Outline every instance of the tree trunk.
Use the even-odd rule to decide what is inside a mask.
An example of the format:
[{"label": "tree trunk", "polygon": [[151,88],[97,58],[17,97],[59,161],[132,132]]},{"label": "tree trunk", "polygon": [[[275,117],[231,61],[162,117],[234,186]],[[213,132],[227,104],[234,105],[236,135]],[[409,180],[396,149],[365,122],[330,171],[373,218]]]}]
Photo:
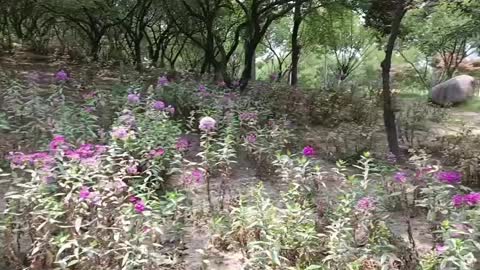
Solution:
[{"label": "tree trunk", "polygon": [[255,75],[255,60],[254,62],[256,47],[255,42],[251,41],[247,41],[245,44],[245,49],[244,66],[244,70],[243,70],[240,82],[242,92],[247,87],[249,80],[253,79],[252,75]]},{"label": "tree trunk", "polygon": [[389,37],[385,50],[385,57],[381,64],[382,70],[382,75],[383,89],[382,94],[383,98],[384,120],[388,143],[389,148],[391,153],[401,160],[400,150],[398,140],[398,136],[396,126],[396,120],[392,105],[392,99],[390,85],[390,74],[392,57],[395,45],[395,43],[400,31],[401,22],[406,13],[406,5],[405,1],[401,1],[398,5],[393,20]]},{"label": "tree trunk", "polygon": [[143,70],[142,59],[141,45],[141,41],[139,40],[135,40],[134,45],[135,60],[136,68],[137,71],[141,71]]},{"label": "tree trunk", "polygon": [[302,20],[301,8],[302,4],[301,2],[297,0],[295,4],[294,13],[294,19],[293,17],[294,22],[292,31],[291,42],[292,49],[291,60],[292,61],[291,66],[290,84],[293,86],[297,85],[298,81],[298,67],[300,55],[300,50],[301,50],[300,46],[298,42],[298,36],[300,27]]}]

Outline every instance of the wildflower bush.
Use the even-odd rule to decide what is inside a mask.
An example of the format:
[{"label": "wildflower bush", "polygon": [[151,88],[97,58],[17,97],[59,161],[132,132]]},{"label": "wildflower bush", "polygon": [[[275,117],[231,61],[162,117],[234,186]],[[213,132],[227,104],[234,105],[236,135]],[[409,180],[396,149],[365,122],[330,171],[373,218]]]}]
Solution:
[{"label": "wildflower bush", "polygon": [[[222,252],[238,252],[243,256],[242,267],[254,269],[476,269],[479,252],[480,194],[465,186],[471,176],[461,168],[457,170],[441,166],[424,152],[412,152],[408,162],[397,165],[395,160],[380,161],[364,150],[373,146],[377,112],[363,113],[367,99],[360,107],[348,92],[312,99],[300,90],[279,91],[286,86],[275,85],[267,89],[252,89],[251,95],[240,96],[223,84],[213,85],[169,79],[161,75],[155,86],[145,89],[135,86],[119,88],[111,93],[93,91],[74,96],[69,91],[73,80],[67,71],[59,71],[53,79],[52,91],[45,95],[34,95],[22,85],[12,85],[4,96],[9,102],[0,115],[0,132],[24,135],[25,139],[33,142],[28,149],[13,151],[8,155],[11,171],[0,175],[13,183],[6,196],[7,204],[1,225],[8,261],[14,269],[175,269],[186,263],[181,255],[192,229],[211,218],[212,245]],[[327,143],[340,149],[332,154],[322,146],[303,142],[301,126],[310,121],[307,116],[309,111],[323,111],[325,124],[361,139],[362,144],[341,136],[326,136]],[[419,255],[412,225],[414,218],[425,215],[433,243],[430,251]],[[238,163],[246,163],[255,169],[261,183],[246,191],[238,179]],[[336,168],[326,169],[324,159],[351,156],[346,153],[356,154],[351,159],[337,161]],[[405,224],[406,238],[397,234],[391,220]],[[208,205],[205,215],[193,215],[195,209]],[[349,108],[340,115],[340,104]],[[27,107],[15,98],[29,102]]]},{"label": "wildflower bush", "polygon": [[[101,269],[157,269],[161,268],[170,269],[176,262],[177,253],[163,249],[163,244],[179,241],[182,227],[178,220],[183,218],[185,198],[183,194],[172,192],[159,196],[161,185],[175,163],[173,159],[179,156],[175,147],[180,129],[167,112],[129,95],[126,106],[130,109],[122,112],[116,122],[125,126],[114,126],[108,145],[90,144],[76,145],[63,135],[55,135],[45,151],[32,153],[13,152],[9,157],[12,169],[11,177],[15,187],[6,196],[8,205],[5,216],[5,234],[8,260],[17,268],[46,269],[54,268]],[[32,248],[25,251],[18,243],[30,243]],[[70,136],[83,140],[80,135],[74,133]]]}]

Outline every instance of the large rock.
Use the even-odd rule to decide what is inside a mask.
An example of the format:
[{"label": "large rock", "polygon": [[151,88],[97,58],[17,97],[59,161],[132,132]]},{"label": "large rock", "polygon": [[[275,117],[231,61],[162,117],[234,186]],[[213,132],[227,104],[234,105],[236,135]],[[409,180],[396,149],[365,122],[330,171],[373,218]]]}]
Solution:
[{"label": "large rock", "polygon": [[441,105],[453,105],[466,102],[474,96],[475,92],[475,80],[472,76],[464,75],[460,75],[437,85],[432,88],[431,96],[432,102]]}]

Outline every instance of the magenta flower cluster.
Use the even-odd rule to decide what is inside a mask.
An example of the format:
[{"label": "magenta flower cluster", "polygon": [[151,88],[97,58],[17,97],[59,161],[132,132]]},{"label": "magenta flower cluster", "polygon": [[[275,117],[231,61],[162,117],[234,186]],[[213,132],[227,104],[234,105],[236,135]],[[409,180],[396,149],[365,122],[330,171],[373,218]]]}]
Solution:
[{"label": "magenta flower cluster", "polygon": [[159,77],[159,78],[157,82],[157,86],[163,87],[161,86],[167,86],[169,85],[169,81],[167,77],[166,76],[163,76]]},{"label": "magenta flower cluster", "polygon": [[80,189],[79,195],[80,201],[86,201],[92,204],[96,205],[100,205],[101,201],[101,197],[99,193],[91,190],[94,190],[90,187],[84,186]]},{"label": "magenta flower cluster", "polygon": [[401,172],[396,172],[394,175],[394,180],[399,183],[404,183],[408,181],[408,178],[409,176],[407,172],[399,171]]},{"label": "magenta flower cluster", "polygon": [[211,131],[213,131],[216,127],[216,122],[213,118],[209,117],[202,117],[199,124],[199,129],[206,132]]},{"label": "magenta flower cluster", "polygon": [[113,128],[112,129],[111,135],[114,140],[120,140],[125,141],[129,139],[131,134],[128,128],[122,126]]},{"label": "magenta flower cluster", "polygon": [[245,122],[256,121],[258,118],[258,114],[255,112],[242,112],[244,113],[240,113],[239,118],[241,121]]},{"label": "magenta flower cluster", "polygon": [[80,145],[77,149],[70,149],[65,151],[65,156],[71,159],[76,160],[83,160],[91,158],[95,158],[104,153],[107,151],[107,146],[103,145],[83,144],[84,145]]},{"label": "magenta flower cluster", "polygon": [[49,147],[50,151],[54,152],[58,150],[64,150],[69,148],[69,147],[64,136],[60,135],[55,135],[51,142],[50,141]]},{"label": "magenta flower cluster", "polygon": [[248,134],[246,137],[246,141],[251,144],[253,144],[257,141],[257,137],[256,134],[252,133]]},{"label": "magenta flower cluster", "polygon": [[307,146],[305,147],[304,147],[303,151],[303,155],[307,157],[311,157],[315,155],[315,149],[311,146]]},{"label": "magenta flower cluster", "polygon": [[452,203],[454,207],[459,208],[465,206],[476,206],[480,205],[480,192],[471,192],[473,193],[465,194],[466,195],[460,194],[454,195],[452,198]]},{"label": "magenta flower cluster", "polygon": [[65,82],[69,80],[69,76],[67,72],[64,70],[63,69],[59,70],[59,71],[55,73],[55,80],[58,82]]},{"label": "magenta flower cluster", "polygon": [[183,152],[188,150],[190,146],[190,145],[189,141],[185,138],[179,138],[176,143],[176,147],[177,151]]},{"label": "magenta flower cluster", "polygon": [[140,103],[140,95],[138,94],[132,93],[128,95],[127,98],[128,103],[132,104],[136,104]]},{"label": "magenta flower cluster", "polygon": [[462,173],[461,173],[457,171],[442,171],[444,172],[439,172],[437,175],[437,179],[442,182],[449,184],[457,184],[461,183],[462,179]]},{"label": "magenta flower cluster", "polygon": [[165,109],[166,107],[165,103],[162,101],[155,101],[152,105],[152,107],[154,110],[161,111]]},{"label": "magenta flower cluster", "polygon": [[41,152],[26,154],[19,152],[10,153],[6,160],[10,160],[10,165],[12,169],[19,168],[23,168],[29,166],[39,169],[49,169],[55,164],[55,160],[52,156],[45,152]]},{"label": "magenta flower cluster", "polygon": [[154,149],[149,152],[148,156],[151,158],[157,158],[163,156],[165,154],[165,150],[164,149],[160,147],[161,148]]},{"label": "magenta flower cluster", "polygon": [[204,180],[204,173],[200,169],[196,169],[192,171],[185,176],[184,175],[184,180],[185,184],[189,184],[196,183],[198,184],[203,182]]},{"label": "magenta flower cluster", "polygon": [[139,213],[140,214],[147,210],[147,208],[143,200],[138,197],[134,196],[132,196],[129,200],[133,205],[135,212]]},{"label": "magenta flower cluster", "polygon": [[366,212],[370,212],[374,210],[375,210],[375,201],[373,198],[369,197],[362,197],[357,203],[355,208],[357,211]]}]

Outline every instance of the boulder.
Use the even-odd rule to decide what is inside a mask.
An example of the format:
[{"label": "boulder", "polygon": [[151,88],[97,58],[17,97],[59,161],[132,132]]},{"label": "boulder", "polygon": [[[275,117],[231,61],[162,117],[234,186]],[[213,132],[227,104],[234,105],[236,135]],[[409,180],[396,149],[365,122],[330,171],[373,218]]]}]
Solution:
[{"label": "boulder", "polygon": [[431,97],[432,102],[439,105],[453,105],[466,102],[474,96],[475,92],[475,80],[472,76],[464,75],[460,75],[437,85],[432,88]]}]

